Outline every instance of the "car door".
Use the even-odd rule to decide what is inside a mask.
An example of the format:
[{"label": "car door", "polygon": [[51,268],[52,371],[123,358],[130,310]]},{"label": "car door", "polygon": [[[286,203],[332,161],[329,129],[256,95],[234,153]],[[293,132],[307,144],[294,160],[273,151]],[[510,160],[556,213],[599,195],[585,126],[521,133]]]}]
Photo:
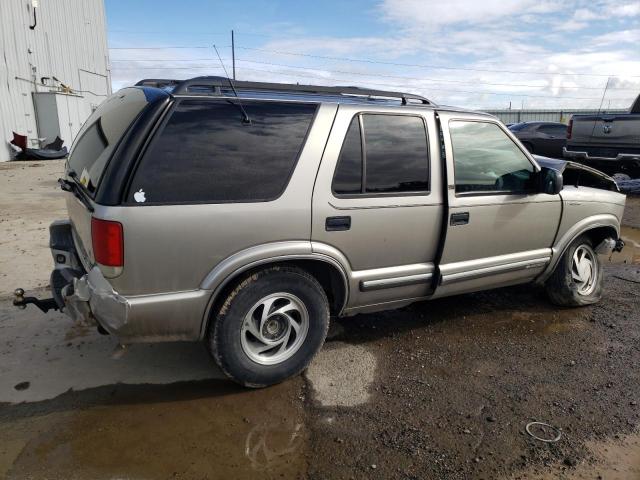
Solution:
[{"label": "car door", "polygon": [[348,265],[350,290],[346,313],[361,311],[368,306],[392,305],[402,300],[422,298],[430,294],[443,214],[443,204],[439,145],[433,111],[410,106],[399,108],[344,104],[339,107],[319,169],[313,195],[312,246],[315,252],[341,258]]},{"label": "car door", "polygon": [[449,208],[445,238],[439,264],[440,280],[434,296],[441,296],[526,282],[535,278],[549,262],[552,254],[551,248],[561,217],[561,196],[538,193],[535,188],[535,176],[539,168],[531,156],[517,144],[509,131],[493,118],[445,112],[439,115],[445,142]]}]

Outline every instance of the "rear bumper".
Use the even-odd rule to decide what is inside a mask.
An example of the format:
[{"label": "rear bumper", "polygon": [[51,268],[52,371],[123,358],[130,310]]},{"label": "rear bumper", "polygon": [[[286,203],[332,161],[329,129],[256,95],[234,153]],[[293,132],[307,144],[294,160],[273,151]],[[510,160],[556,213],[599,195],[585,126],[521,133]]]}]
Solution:
[{"label": "rear bumper", "polygon": [[116,332],[126,324],[129,316],[129,306],[126,299],[116,293],[102,274],[98,267],[94,266],[87,272],[80,260],[73,238],[71,221],[55,221],[50,227],[50,247],[55,265],[51,275],[50,283],[53,297],[58,305],[59,309],[78,322],[91,325],[99,325],[111,332]]},{"label": "rear bumper", "polygon": [[124,343],[151,341],[198,340],[207,304],[211,296],[211,291],[202,289],[191,291],[166,293],[150,295],[124,296],[116,292],[97,266],[91,267],[88,272],[80,263],[73,241],[70,222],[62,221],[50,225],[50,245],[54,260],[55,267],[51,275],[51,287],[54,299],[62,311],[76,321],[86,324],[100,326],[110,333],[115,335]]},{"label": "rear bumper", "polygon": [[[57,267],[52,273],[51,287],[53,295],[62,311],[76,321],[90,325],[99,325],[111,333],[116,333],[127,323],[130,316],[130,306],[126,298],[117,294],[106,281],[97,267],[92,268],[90,272],[78,276],[78,272],[72,272],[67,269]],[[70,276],[72,281],[66,282]]]},{"label": "rear bumper", "polygon": [[614,157],[610,157],[590,155],[589,152],[576,150],[570,150],[563,146],[563,155],[565,158],[587,162],[591,161],[596,162],[617,162],[621,163],[628,162],[640,162],[640,154],[626,153],[619,153]]}]

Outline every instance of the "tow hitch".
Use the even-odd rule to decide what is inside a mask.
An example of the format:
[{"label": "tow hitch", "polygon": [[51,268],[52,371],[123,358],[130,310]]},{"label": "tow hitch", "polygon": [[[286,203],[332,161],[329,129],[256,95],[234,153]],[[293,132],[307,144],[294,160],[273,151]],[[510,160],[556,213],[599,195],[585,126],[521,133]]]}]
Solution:
[{"label": "tow hitch", "polygon": [[24,297],[25,291],[21,288],[19,288],[14,291],[13,305],[21,309],[25,309],[29,304],[33,304],[37,307],[44,313],[46,313],[50,310],[58,310],[59,308],[54,298],[43,299],[39,299],[35,297]]}]

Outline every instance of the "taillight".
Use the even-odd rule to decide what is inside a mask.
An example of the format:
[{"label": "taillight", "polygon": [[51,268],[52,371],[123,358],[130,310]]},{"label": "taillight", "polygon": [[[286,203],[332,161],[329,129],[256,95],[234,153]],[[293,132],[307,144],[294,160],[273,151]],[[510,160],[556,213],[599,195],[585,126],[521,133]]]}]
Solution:
[{"label": "taillight", "polygon": [[123,230],[122,224],[118,222],[105,220],[96,218],[92,218],[91,225],[93,250],[95,261],[102,265],[114,267],[122,267],[124,264],[124,253]]},{"label": "taillight", "polygon": [[574,119],[570,119],[567,129],[567,139],[571,139],[572,134],[573,120]]}]

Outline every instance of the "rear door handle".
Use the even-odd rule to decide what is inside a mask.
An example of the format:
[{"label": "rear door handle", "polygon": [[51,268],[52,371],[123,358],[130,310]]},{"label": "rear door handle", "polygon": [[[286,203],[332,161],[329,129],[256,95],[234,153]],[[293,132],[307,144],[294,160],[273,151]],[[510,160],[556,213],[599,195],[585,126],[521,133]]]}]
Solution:
[{"label": "rear door handle", "polygon": [[326,217],[325,227],[326,231],[345,231],[350,229],[351,225],[351,216],[338,216],[334,217]]},{"label": "rear door handle", "polygon": [[455,213],[451,214],[450,221],[450,225],[453,226],[465,225],[469,223],[469,219],[470,217],[469,212],[461,212],[459,213]]}]

